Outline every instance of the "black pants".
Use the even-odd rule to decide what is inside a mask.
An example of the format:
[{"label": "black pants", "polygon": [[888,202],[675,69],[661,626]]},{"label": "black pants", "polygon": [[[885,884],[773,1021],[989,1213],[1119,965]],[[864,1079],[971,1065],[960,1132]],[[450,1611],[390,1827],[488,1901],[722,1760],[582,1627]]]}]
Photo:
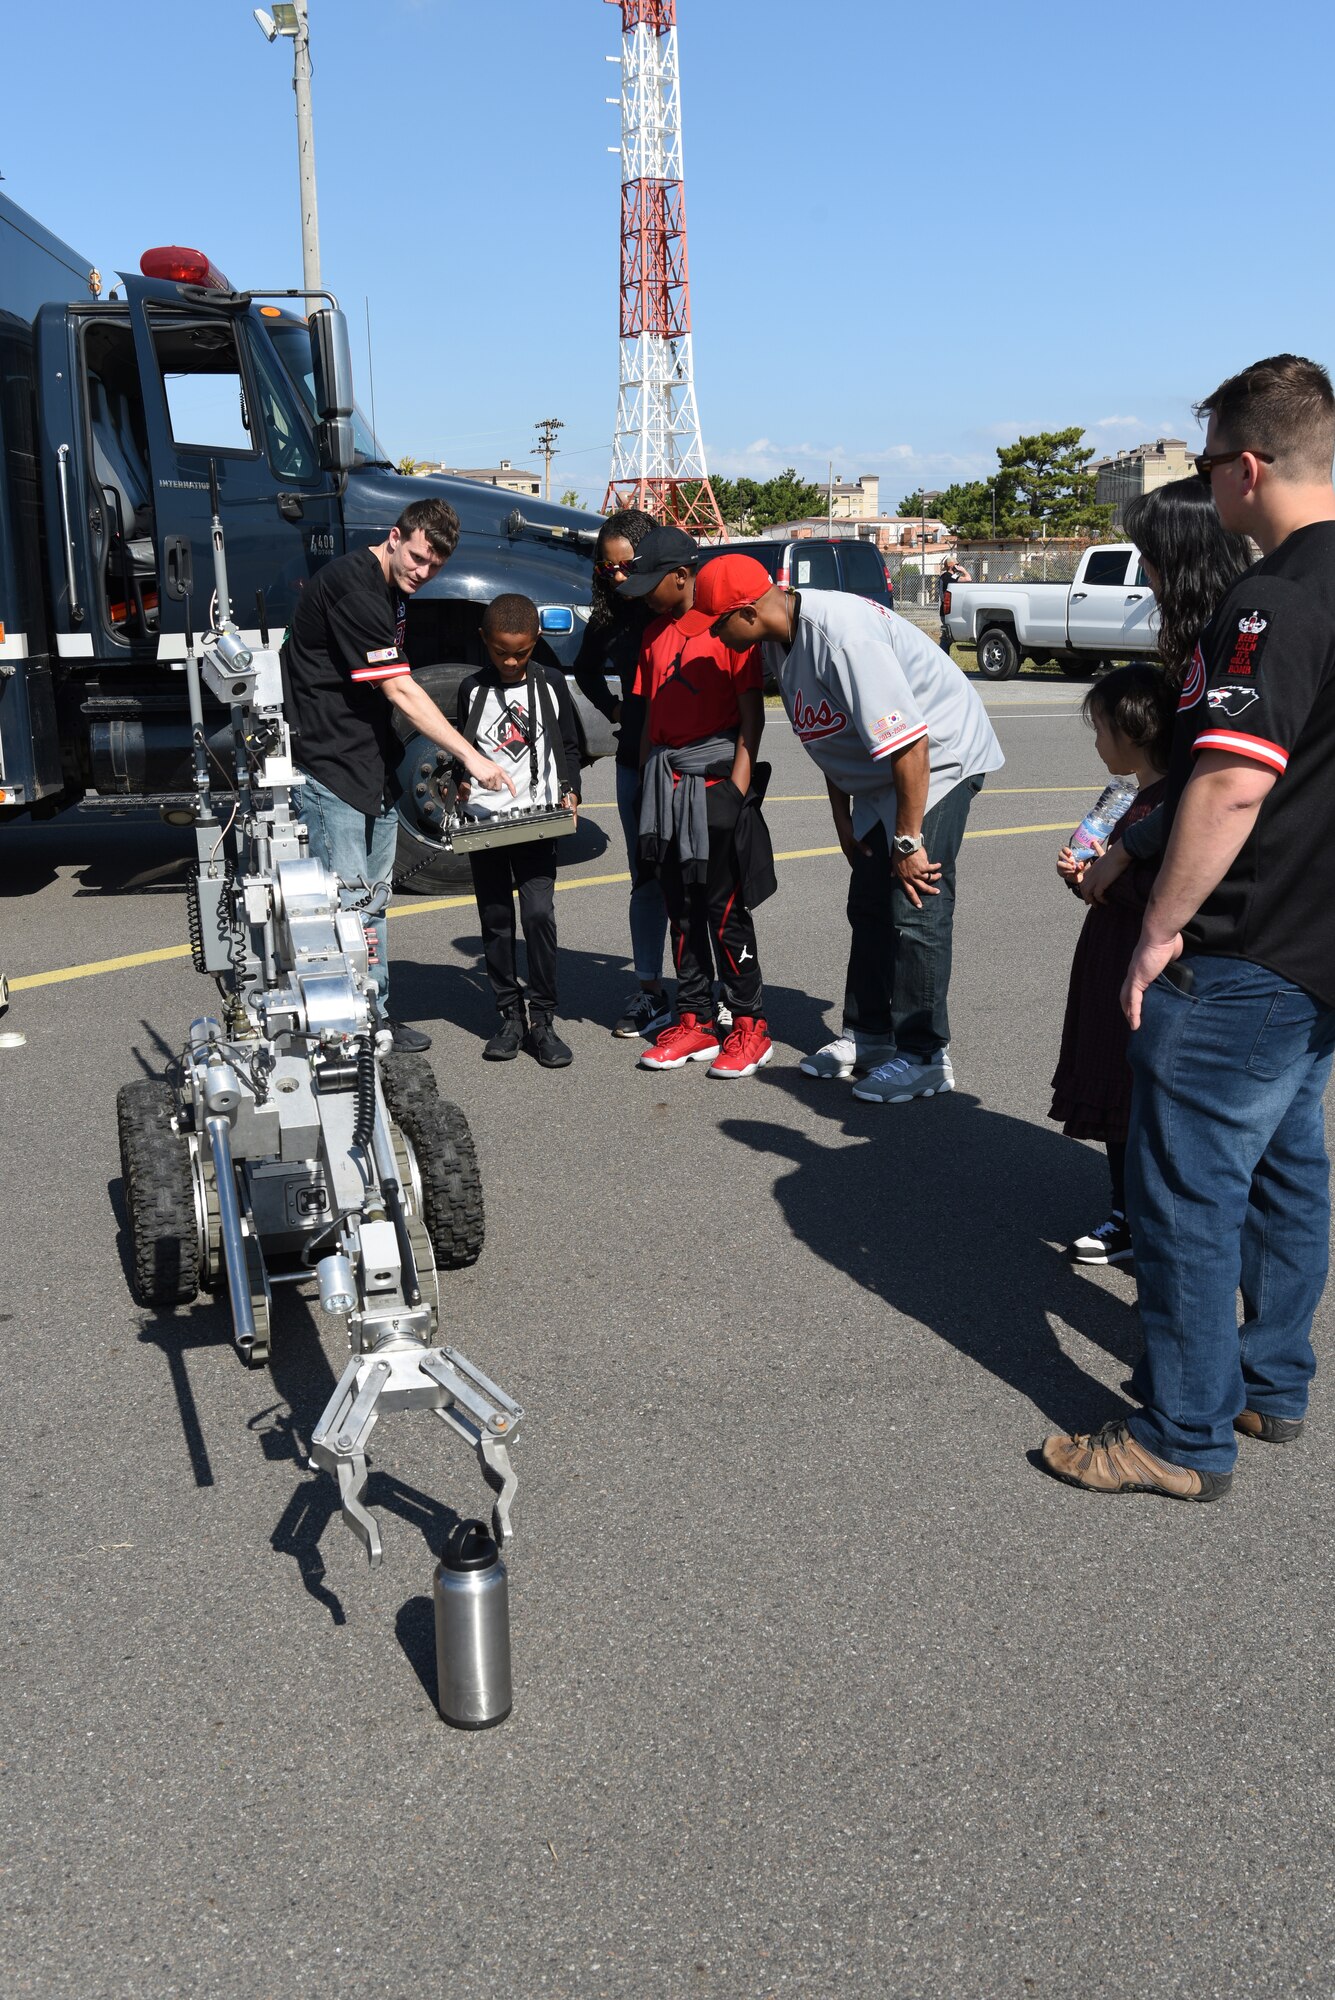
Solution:
[{"label": "black pants", "polygon": [[707,792],[709,852],[705,882],[687,886],[674,848],[661,862],[659,872],[668,911],[677,981],[677,1014],[691,1013],[705,1022],[713,1019],[712,979],[715,956],[726,1000],[735,1015],[758,1016],[762,1005],[762,987],[754,926],[739,876],[733,834],[742,805],[731,782],[712,783]]},{"label": "black pants", "polygon": [[518,892],[519,912],[527,953],[531,1011],[551,1017],[557,1003],[554,891],[557,862],[555,840],[536,841],[475,852],[469,856],[481,927],[486,968],[501,1013],[516,1009],[524,999],[516,968],[516,918],[512,889]]},{"label": "black pants", "polygon": [[952,960],[957,857],[971,805],[984,780],[980,776],[961,781],[925,815],[922,830],[929,860],[940,863],[939,896],[921,895],[921,908],[915,909],[892,870],[886,829],[879,820],[864,839],[871,856],[857,855],[852,864],[846,913],[852,928],[844,1007],[844,1029],[894,1041],[902,1054],[930,1058],[950,1041],[947,1000]]}]

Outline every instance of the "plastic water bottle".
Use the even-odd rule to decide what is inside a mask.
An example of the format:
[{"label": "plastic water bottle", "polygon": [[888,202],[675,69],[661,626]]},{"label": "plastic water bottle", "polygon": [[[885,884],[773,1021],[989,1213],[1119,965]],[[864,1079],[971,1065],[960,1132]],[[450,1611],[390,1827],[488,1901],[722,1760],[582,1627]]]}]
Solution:
[{"label": "plastic water bottle", "polygon": [[1116,777],[1106,786],[1093,807],[1084,817],[1071,839],[1070,846],[1076,859],[1088,861],[1095,857],[1094,841],[1105,845],[1112,830],[1127,810],[1137,793],[1138,785],[1134,777]]}]

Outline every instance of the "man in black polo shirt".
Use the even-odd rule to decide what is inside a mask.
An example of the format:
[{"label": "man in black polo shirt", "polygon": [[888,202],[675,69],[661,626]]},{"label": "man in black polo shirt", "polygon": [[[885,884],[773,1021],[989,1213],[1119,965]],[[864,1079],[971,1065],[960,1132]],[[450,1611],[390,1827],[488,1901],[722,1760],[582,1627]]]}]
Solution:
[{"label": "man in black polo shirt", "polygon": [[1123,993],[1135,1079],[1126,1182],[1146,1350],[1133,1380],[1143,1408],[1091,1435],[1048,1438],[1042,1458],[1063,1479],[1100,1491],[1145,1490],[1210,1501],[1230,1487],[1238,1433],[1270,1443],[1290,1443],[1301,1433],[1315,1364],[1310,1328],[1327,1276],[1330,1204],[1321,1101],[1335,1050],[1335,790],[1335,396],[1324,368],[1283,354],[1229,379],[1198,407],[1210,419],[1198,473],[1209,482],[1222,525],[1257,542],[1263,559],[1231,588],[1207,629],[1183,684],[1166,805],[1172,830]]},{"label": "man in black polo shirt", "polygon": [[[413,727],[462,762],[476,781],[488,789],[515,788],[503,771],[470,746],[413,678],[404,649],[407,598],[432,579],[457,546],[459,526],[454,510],[438,498],[411,503],[380,545],[350,552],[322,568],[301,594],[282,652],[286,697],[296,762],[305,775],[296,803],[308,827],[310,850],[348,887],[364,882],[372,897],[365,910],[376,952],[372,971],[382,1014],[387,1016],[388,976],[385,911],[390,893],[398,824],[390,784],[402,750],[393,726],[393,710],[399,710]],[[429,1049],[430,1037],[402,1023],[391,1023],[396,1051]]]}]

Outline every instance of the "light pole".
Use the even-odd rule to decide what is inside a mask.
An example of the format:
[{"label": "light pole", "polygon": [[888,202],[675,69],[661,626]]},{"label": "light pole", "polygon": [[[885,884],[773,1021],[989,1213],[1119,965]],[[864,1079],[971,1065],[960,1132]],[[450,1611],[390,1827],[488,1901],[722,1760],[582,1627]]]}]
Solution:
[{"label": "light pole", "polygon": [[545,463],[544,480],[544,499],[550,502],[550,473],[552,456],[557,455],[556,434],[564,425],[561,419],[544,419],[537,422],[538,439],[537,448]]},{"label": "light pole", "polygon": [[307,292],[318,292],[321,287],[318,217],[312,117],[310,52],[307,0],[291,0],[289,5],[276,0],[272,14],[259,7],[253,10],[254,18],[269,43],[283,37],[294,42],[294,68],[293,87],[296,99],[302,235],[303,285]]}]

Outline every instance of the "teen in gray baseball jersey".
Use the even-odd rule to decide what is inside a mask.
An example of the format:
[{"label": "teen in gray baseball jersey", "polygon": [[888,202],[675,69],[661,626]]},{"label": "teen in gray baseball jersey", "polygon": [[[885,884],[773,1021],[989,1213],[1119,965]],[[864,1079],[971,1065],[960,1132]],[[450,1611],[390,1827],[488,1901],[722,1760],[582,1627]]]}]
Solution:
[{"label": "teen in gray baseball jersey", "polygon": [[838,838],[851,867],[848,912],[852,933],[841,1035],[802,1063],[805,1072],[820,1077],[860,1076],[854,1095],[876,1102],[899,1102],[952,1089],[947,1001],[952,954],[956,861],[972,801],[988,773],[1005,761],[981,700],[959,670],[913,625],[864,598],[819,590],[795,595],[776,585],[755,559],[732,555],[707,564],[698,578],[692,621],[736,648],[762,641],[765,669],[776,681],[795,732],[825,776]]}]

